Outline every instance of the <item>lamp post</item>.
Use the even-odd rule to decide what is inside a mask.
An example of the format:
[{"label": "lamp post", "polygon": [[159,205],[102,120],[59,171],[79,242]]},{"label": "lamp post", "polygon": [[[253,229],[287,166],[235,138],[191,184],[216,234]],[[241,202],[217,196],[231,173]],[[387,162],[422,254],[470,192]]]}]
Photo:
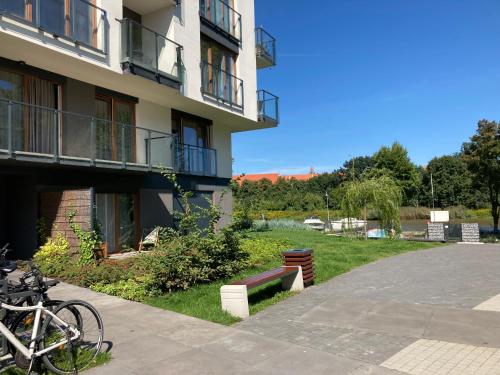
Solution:
[{"label": "lamp post", "polygon": [[329,208],[329,198],[328,191],[325,192],[326,199],[327,217],[327,224],[330,231],[331,231],[330,217]]}]

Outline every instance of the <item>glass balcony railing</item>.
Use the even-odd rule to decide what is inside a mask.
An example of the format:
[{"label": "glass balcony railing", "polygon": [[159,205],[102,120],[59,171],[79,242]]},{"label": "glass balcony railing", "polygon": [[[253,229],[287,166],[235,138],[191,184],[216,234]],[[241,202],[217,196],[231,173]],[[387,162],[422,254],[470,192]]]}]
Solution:
[{"label": "glass balcony railing", "polygon": [[14,158],[49,163],[59,163],[73,165],[86,165],[104,167],[114,167],[130,169],[144,169],[149,170],[161,166],[168,168],[173,168],[173,162],[174,136],[167,133],[102,119],[9,100],[0,98],[0,157]]},{"label": "glass balcony railing", "polygon": [[262,28],[256,28],[256,48],[257,64],[257,68],[262,68],[271,67],[276,65],[276,39],[268,33]]},{"label": "glass balcony railing", "polygon": [[277,124],[279,123],[279,98],[276,96],[264,90],[260,90],[257,92],[258,102],[258,117],[259,121],[268,121]]},{"label": "glass balcony railing", "polygon": [[176,172],[206,176],[217,176],[217,154],[215,149],[205,148],[176,142],[174,155],[175,163],[174,169]]},{"label": "glass balcony railing", "polygon": [[159,80],[166,78],[182,84],[183,78],[182,52],[182,46],[177,43],[138,23],[129,19],[124,19],[121,21],[122,33],[122,53],[121,60],[122,64],[127,64],[133,67],[138,67],[154,74],[155,79]]},{"label": "glass balcony railing", "polygon": [[0,0],[0,14],[22,21],[28,24],[53,35],[54,37],[68,39],[72,41],[76,44],[92,48],[102,53],[107,54],[107,18],[106,11],[100,8],[88,1],[81,0]]},{"label": "glass balcony railing", "polygon": [[235,76],[203,60],[201,64],[202,84],[202,93],[210,96],[229,105],[243,108],[244,102],[244,92],[243,81]]},{"label": "glass balcony railing", "polygon": [[205,21],[215,28],[237,42],[241,41],[242,28],[241,19],[241,15],[232,8],[227,2],[229,0],[200,0],[200,15],[203,21]]}]

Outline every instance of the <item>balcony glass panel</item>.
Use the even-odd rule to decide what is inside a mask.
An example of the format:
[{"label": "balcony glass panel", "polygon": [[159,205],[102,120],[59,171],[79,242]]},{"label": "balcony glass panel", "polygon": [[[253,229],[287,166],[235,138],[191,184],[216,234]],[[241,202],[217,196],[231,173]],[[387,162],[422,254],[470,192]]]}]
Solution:
[{"label": "balcony glass panel", "polygon": [[256,47],[257,63],[257,67],[260,68],[268,67],[276,65],[276,41],[274,37],[273,37],[262,28],[256,28]]},{"label": "balcony glass panel", "polygon": [[[19,102],[0,98],[0,154],[11,154],[43,156],[73,163],[86,162],[93,164],[99,163],[106,164],[120,164],[125,167],[151,168],[161,166],[168,168],[174,168],[172,153],[174,146],[174,137],[170,134],[115,121],[110,121],[105,118],[92,117]],[[130,119],[125,108],[119,120],[125,120]],[[99,114],[99,104],[97,109]]]},{"label": "balcony glass panel", "polygon": [[260,90],[257,92],[258,100],[258,116],[260,121],[272,121],[278,123],[279,121],[279,98],[276,96],[264,90]]},{"label": "balcony glass panel", "polygon": [[211,24],[220,30],[239,41],[241,40],[241,15],[237,12],[228,4],[229,0],[200,0],[200,15]]},{"label": "balcony glass panel", "polygon": [[178,82],[182,82],[182,65],[181,54],[182,46],[144,26],[130,19],[122,19],[122,63],[127,63],[135,65],[152,72],[164,75]]},{"label": "balcony glass panel", "polygon": [[217,165],[216,150],[208,148],[205,148],[176,142],[174,155],[175,161],[175,169],[177,172],[207,176],[217,176]]},{"label": "balcony glass panel", "polygon": [[4,15],[20,19],[32,25],[56,36],[67,38],[78,43],[98,50],[103,53],[107,52],[106,42],[107,40],[107,24],[106,13],[104,10],[85,0],[0,0],[0,12]]},{"label": "balcony glass panel", "polygon": [[235,106],[243,107],[243,81],[231,74],[207,62],[203,61],[201,65],[202,83],[202,92],[215,98],[216,99]]}]

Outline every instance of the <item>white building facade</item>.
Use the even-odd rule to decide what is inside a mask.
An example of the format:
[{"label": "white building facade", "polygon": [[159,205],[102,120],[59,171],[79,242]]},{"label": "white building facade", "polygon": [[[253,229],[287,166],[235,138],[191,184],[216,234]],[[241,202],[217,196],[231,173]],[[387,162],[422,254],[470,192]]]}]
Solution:
[{"label": "white building facade", "polygon": [[164,169],[173,171],[181,185],[194,192],[192,202],[203,207],[209,200],[221,204],[226,214],[220,225],[229,222],[232,203],[227,187],[232,175],[231,133],[277,126],[279,121],[278,98],[257,88],[257,69],[275,66],[275,40],[263,30],[255,27],[253,0],[0,0],[0,209],[7,214],[0,221],[0,243],[11,242],[20,257],[29,257],[41,240],[37,229],[43,223],[48,233],[65,232],[68,212],[77,211],[76,218],[83,227],[97,226],[110,253],[136,248],[141,238],[156,226],[175,226],[174,210],[183,210],[172,184],[159,174]]}]

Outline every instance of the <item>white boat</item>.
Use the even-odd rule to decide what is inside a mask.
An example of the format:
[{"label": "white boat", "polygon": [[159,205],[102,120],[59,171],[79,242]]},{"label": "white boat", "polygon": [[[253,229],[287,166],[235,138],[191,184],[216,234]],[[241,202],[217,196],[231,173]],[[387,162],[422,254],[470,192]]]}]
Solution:
[{"label": "white boat", "polygon": [[339,220],[332,221],[329,223],[331,224],[326,226],[327,230],[332,231],[340,231],[352,229],[358,229],[362,228],[366,225],[366,221],[354,218],[344,218]]},{"label": "white boat", "polygon": [[325,228],[325,224],[320,218],[316,217],[311,217],[309,218],[305,219],[303,223],[313,229],[318,230],[324,230]]}]

